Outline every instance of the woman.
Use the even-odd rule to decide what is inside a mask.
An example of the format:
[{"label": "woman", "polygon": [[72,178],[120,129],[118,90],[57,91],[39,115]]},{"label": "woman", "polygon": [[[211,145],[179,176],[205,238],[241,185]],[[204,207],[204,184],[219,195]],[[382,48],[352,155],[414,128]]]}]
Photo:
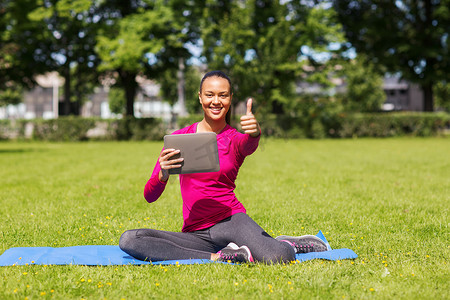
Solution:
[{"label": "woman", "polygon": [[[180,134],[204,132],[216,132],[220,164],[220,171],[212,173],[188,174],[179,175],[183,206],[183,215],[184,221],[182,232],[172,232],[149,229],[140,229],[125,231],[121,237],[119,245],[121,249],[137,259],[157,261],[162,260],[203,259],[238,262],[247,262],[260,261],[270,263],[287,262],[295,260],[295,253],[327,250],[324,242],[315,236],[292,237],[284,236],[274,239],[248,216],[244,207],[238,200],[234,193],[236,177],[245,157],[253,153],[257,148],[260,137],[260,127],[251,110],[252,100],[247,101],[247,114],[241,117],[242,134],[229,125],[229,115],[232,98],[231,81],[222,71],[211,71],[203,77],[198,95],[205,117],[199,122],[174,132],[174,134]],[[169,178],[169,169],[179,168],[183,158],[169,159],[180,152],[176,149],[163,149],[151,176],[144,189],[144,197],[150,203],[157,200],[164,190]]]}]

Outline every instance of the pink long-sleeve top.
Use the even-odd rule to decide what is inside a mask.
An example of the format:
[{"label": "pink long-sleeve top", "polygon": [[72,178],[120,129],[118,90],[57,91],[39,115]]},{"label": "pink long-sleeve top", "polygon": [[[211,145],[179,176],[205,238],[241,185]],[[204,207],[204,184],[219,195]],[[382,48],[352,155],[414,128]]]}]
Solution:
[{"label": "pink long-sleeve top", "polygon": [[[247,134],[240,133],[234,128],[228,125],[217,135],[218,148],[220,165],[220,171],[207,173],[183,174],[179,175],[181,194],[183,202],[183,217],[184,221],[182,229],[183,232],[189,232],[207,228],[234,214],[246,211],[244,207],[237,199],[234,192],[236,179],[238,171],[246,156],[252,154],[258,147],[260,136],[254,138]],[[145,186],[144,193],[145,199],[150,203],[156,201],[161,195],[165,188],[167,182],[159,181],[160,164],[157,162],[150,178]],[[172,134],[196,133],[198,122],[176,131]]]}]

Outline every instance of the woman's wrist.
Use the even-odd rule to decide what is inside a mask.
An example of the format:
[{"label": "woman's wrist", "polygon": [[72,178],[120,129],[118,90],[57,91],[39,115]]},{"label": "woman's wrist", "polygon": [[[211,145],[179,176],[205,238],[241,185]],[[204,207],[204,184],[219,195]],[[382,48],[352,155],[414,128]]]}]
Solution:
[{"label": "woman's wrist", "polygon": [[160,170],[159,175],[159,179],[160,181],[165,183],[166,182],[167,182],[169,177],[169,173],[166,171]]},{"label": "woman's wrist", "polygon": [[256,138],[260,136],[261,134],[261,130],[259,124],[257,126],[257,131],[249,135],[252,136],[250,137]]}]

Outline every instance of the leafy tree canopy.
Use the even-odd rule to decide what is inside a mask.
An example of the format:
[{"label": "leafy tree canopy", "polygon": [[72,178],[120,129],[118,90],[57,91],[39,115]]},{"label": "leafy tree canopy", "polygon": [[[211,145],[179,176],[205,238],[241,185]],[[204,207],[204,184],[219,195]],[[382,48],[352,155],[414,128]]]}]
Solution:
[{"label": "leafy tree canopy", "polygon": [[439,81],[450,82],[450,56],[449,49],[450,41],[449,37],[450,29],[450,0],[400,0],[396,1],[374,0],[333,0],[332,2],[345,31],[346,37],[352,46],[356,48],[357,52],[365,54],[373,61],[375,65],[384,66],[392,73],[400,72],[405,79],[419,84],[424,92],[424,110],[433,111],[433,85]]},{"label": "leafy tree canopy", "polygon": [[195,28],[195,1],[186,1],[175,0],[169,1],[153,0],[121,2],[110,0],[101,6],[102,17],[107,25],[103,31],[98,37],[97,51],[102,60],[100,71],[115,71],[118,75],[117,85],[125,88],[126,104],[126,115],[133,115],[133,107],[134,99],[138,86],[135,78],[139,74],[151,79],[161,78],[160,74],[168,69],[176,70],[178,66],[177,62],[180,57],[189,58],[190,54],[185,45],[189,42],[194,43],[198,34]]},{"label": "leafy tree canopy", "polygon": [[[186,108],[189,113],[198,113],[201,107],[199,103],[198,96],[199,87],[201,79],[201,74],[196,66],[188,65],[184,71],[185,81],[184,91],[186,96]],[[174,105],[178,99],[177,82],[177,70],[169,68],[162,73],[158,79],[160,86],[161,95],[164,101],[168,102],[170,105]]]},{"label": "leafy tree canopy", "polygon": [[355,60],[351,60],[345,64],[343,70],[339,73],[346,79],[347,87],[346,93],[344,94],[342,99],[344,106],[347,111],[368,112],[373,112],[380,111],[382,105],[386,99],[386,95],[382,88],[383,84],[383,76],[378,73],[373,63],[369,62],[362,56],[358,56]]},{"label": "leafy tree canopy", "polygon": [[0,2],[0,89],[7,89],[16,84],[29,88],[35,83],[34,78],[35,74],[43,73],[46,69],[46,64],[39,59],[42,55],[42,43],[40,39],[45,28],[44,24],[31,20],[28,16],[29,12],[37,7],[36,0],[5,0]]},{"label": "leafy tree canopy", "polygon": [[[71,100],[74,98],[80,101],[86,96],[81,94],[83,90],[89,91],[91,89],[83,89],[81,81],[86,79],[89,75],[95,74],[99,59],[94,50],[96,42],[95,38],[100,25],[96,20],[95,9],[95,4],[89,0],[36,0],[38,6],[28,14],[30,20],[44,24],[45,30],[44,29],[38,39],[42,42],[40,60],[47,65],[47,71],[57,70],[65,79],[64,94],[64,110],[61,114],[78,114],[80,111],[72,111]],[[76,91],[78,96],[73,97],[73,86],[80,88]]]},{"label": "leafy tree canopy", "polygon": [[[254,0],[231,2],[229,6],[224,7],[221,16],[216,16],[214,9],[205,10],[204,23],[202,28],[204,45],[204,54],[210,69],[224,69],[232,76],[235,91],[242,101],[244,97],[255,97],[261,112],[283,112],[283,108],[292,100],[294,93],[294,84],[304,72],[303,66],[310,64],[317,67],[322,64],[315,59],[313,53],[327,51],[329,43],[342,41],[341,27],[336,21],[334,10],[320,6],[310,6],[302,2],[292,1],[267,1]],[[320,68],[314,68],[315,72]],[[327,78],[323,75],[321,79]]]}]

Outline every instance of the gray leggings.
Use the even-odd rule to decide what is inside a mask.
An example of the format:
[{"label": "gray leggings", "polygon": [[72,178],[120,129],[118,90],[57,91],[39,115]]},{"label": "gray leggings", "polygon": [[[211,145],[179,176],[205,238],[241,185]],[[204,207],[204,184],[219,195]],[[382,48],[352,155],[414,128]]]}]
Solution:
[{"label": "gray leggings", "polygon": [[268,234],[254,221],[246,213],[237,213],[206,229],[190,232],[174,232],[162,231],[151,229],[141,229],[129,230],[123,233],[120,239],[119,245],[122,250],[128,254],[138,259],[155,261],[168,260],[197,259],[210,259],[211,253],[215,253],[228,245],[228,243],[233,242],[240,246],[246,245],[250,250],[255,261],[259,261],[269,263],[287,262],[295,260],[295,251],[289,244],[277,241]]}]

